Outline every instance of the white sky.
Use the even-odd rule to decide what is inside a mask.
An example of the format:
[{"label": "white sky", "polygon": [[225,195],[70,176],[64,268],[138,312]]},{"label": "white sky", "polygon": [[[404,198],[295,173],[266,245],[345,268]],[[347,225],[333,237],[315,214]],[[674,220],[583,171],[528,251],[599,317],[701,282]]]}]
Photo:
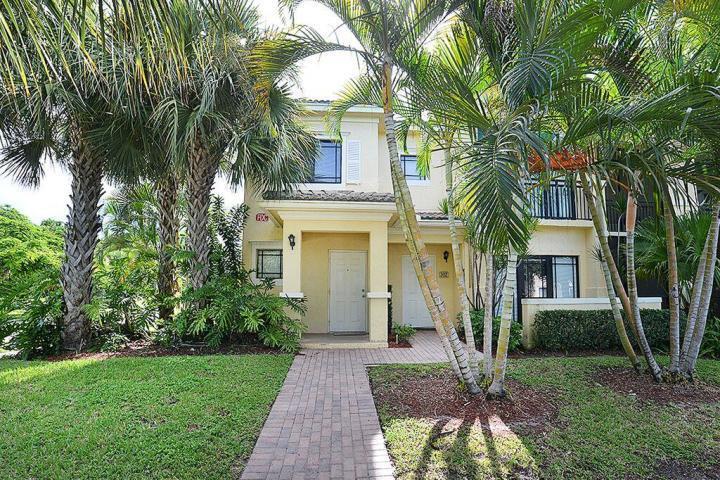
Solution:
[{"label": "white sky", "polygon": [[[8,204],[16,208],[36,222],[49,218],[65,221],[68,210],[70,187],[70,178],[60,167],[48,166],[46,170],[46,174],[38,189],[30,189],[18,186],[9,179],[0,175],[0,205]],[[346,81],[359,73],[358,61],[348,53],[334,53],[307,60],[301,64],[300,84],[296,90],[298,96],[315,99],[333,99]],[[350,42],[351,36],[346,30],[337,28],[340,22],[330,11],[311,2],[303,4],[295,14],[295,23],[312,26],[328,39],[332,35],[343,43]],[[260,10],[263,20],[267,25],[284,26],[277,5],[277,0],[253,0]],[[226,205],[230,206],[243,202],[242,189],[234,193],[221,178],[217,180],[215,190],[226,198]]]}]

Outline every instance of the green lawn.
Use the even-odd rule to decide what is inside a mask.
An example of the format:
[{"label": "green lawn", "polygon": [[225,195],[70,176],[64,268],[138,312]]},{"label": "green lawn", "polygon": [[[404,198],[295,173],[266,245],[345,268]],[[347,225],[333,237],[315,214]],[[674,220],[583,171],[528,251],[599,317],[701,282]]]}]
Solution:
[{"label": "green lawn", "polygon": [[[720,397],[714,396],[720,381],[720,361],[701,361],[698,367],[702,379],[708,383],[710,398],[692,405],[672,401],[655,401],[625,392],[621,393],[598,382],[599,368],[625,366],[624,359],[617,357],[589,358],[534,358],[510,361],[509,377],[521,386],[535,392],[530,407],[539,398],[545,398],[556,412],[548,422],[529,428],[519,422],[504,430],[489,420],[490,415],[478,408],[476,414],[464,416],[464,421],[410,411],[402,401],[380,396],[380,391],[395,395],[406,385],[418,386],[418,379],[446,376],[447,366],[380,366],[371,368],[370,375],[387,444],[399,479],[466,478],[562,478],[568,479],[659,478],[720,479]],[[516,395],[515,400],[523,409],[526,402]],[[461,398],[466,394],[459,392],[454,394]],[[385,398],[386,403],[378,402],[377,398]]]},{"label": "green lawn", "polygon": [[186,356],[155,358],[119,358],[104,360],[80,360],[51,363],[0,360],[0,478],[27,479],[69,479],[193,478],[199,479],[237,478],[250,454],[263,423],[288,371],[292,359],[291,355],[247,355],[243,356]]}]

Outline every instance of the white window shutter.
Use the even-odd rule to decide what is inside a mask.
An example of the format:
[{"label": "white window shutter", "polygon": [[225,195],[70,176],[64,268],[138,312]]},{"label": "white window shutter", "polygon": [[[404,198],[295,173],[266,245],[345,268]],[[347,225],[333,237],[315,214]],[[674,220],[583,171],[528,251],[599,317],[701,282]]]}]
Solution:
[{"label": "white window shutter", "polygon": [[346,172],[347,183],[360,183],[361,175],[360,143],[361,142],[356,140],[354,141],[348,141],[347,146],[347,174]]}]

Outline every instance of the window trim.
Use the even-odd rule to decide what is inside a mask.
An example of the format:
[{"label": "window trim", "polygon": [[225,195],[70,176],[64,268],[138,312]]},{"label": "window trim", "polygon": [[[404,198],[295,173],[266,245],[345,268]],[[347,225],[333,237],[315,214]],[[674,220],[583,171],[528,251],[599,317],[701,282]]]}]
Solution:
[{"label": "window trim", "polygon": [[342,185],[344,180],[345,156],[345,138],[336,139],[320,136],[316,136],[317,141],[319,142],[321,151],[322,151],[322,143],[331,143],[336,145],[336,157],[335,172],[340,176],[330,177],[333,181],[318,181],[315,176],[315,163],[317,159],[313,160],[313,167],[312,176],[304,183],[311,185]]},{"label": "window trim", "polygon": [[[518,266],[518,270],[522,269],[522,275],[517,274],[518,282],[517,296],[521,300],[526,298],[541,299],[556,299],[560,300],[568,298],[580,298],[580,264],[578,255],[529,255],[522,258]],[[555,293],[555,258],[568,258],[572,259],[571,265],[574,267],[575,297],[557,297]],[[526,288],[526,279],[527,271],[524,262],[529,259],[540,260],[546,270],[546,296],[532,297],[528,297],[523,294]]]}]

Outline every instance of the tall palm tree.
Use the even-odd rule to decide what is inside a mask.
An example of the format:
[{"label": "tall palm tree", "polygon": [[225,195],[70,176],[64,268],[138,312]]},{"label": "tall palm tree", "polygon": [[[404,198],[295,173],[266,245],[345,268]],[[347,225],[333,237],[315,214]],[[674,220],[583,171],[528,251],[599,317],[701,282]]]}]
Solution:
[{"label": "tall palm tree", "polygon": [[[300,59],[328,51],[339,50],[356,54],[366,66],[367,74],[349,83],[338,102],[332,106],[334,118],[339,119],[349,107],[360,101],[366,102],[370,96],[373,104],[383,107],[386,139],[390,160],[390,169],[399,220],[424,299],[447,354],[460,379],[472,394],[480,392],[468,355],[458,336],[432,267],[427,249],[422,239],[411,195],[399,159],[395,110],[397,90],[407,69],[422,55],[423,45],[439,24],[443,22],[461,2],[452,0],[419,1],[415,0],[321,0],[316,2],[326,7],[338,17],[354,36],[358,47],[328,42],[311,29],[302,28],[266,44],[258,59],[266,71],[273,72],[283,71]],[[295,8],[301,1],[289,0],[285,4]]]},{"label": "tall palm tree", "polygon": [[[256,9],[245,0],[210,1],[211,9],[195,3],[183,4],[182,22],[178,24],[187,74],[175,79],[167,95],[160,99],[153,114],[154,126],[164,132],[171,155],[172,168],[181,173],[185,183],[188,214],[186,247],[194,254],[191,260],[190,285],[197,290],[208,280],[208,256],[210,251],[208,220],[211,194],[216,176],[222,171],[230,172],[233,182],[250,181],[258,187],[280,190],[305,178],[316,149],[315,140],[298,124],[299,105],[289,99],[288,91],[280,76],[261,77],[250,61],[250,56],[263,36]],[[172,216],[167,212],[168,224]],[[173,181],[169,176],[163,181]]]}]

